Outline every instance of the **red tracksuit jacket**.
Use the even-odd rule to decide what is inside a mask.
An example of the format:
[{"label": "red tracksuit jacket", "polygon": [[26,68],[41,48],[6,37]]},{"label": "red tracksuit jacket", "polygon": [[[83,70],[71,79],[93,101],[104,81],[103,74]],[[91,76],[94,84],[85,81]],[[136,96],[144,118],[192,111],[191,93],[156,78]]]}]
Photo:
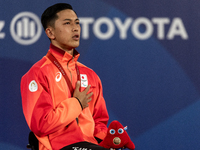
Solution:
[{"label": "red tracksuit jacket", "polygon": [[[70,144],[83,141],[91,142],[97,144],[97,142],[94,137],[102,139],[105,137],[107,130],[108,115],[104,98],[103,97],[101,81],[95,72],[77,61],[79,55],[76,50],[74,57],[51,44],[49,50],[63,67],[69,78],[74,88],[77,81],[77,72],[75,64],[78,66],[81,79],[81,90],[84,90],[87,85],[92,85],[89,92],[93,92],[92,100],[89,102],[89,106],[83,110],[82,109],[80,104],[76,98],[71,97],[70,91],[64,78],[56,66],[45,56],[41,60],[34,64],[28,72],[22,77],[21,84],[21,91],[23,111],[28,125],[35,134],[39,140],[39,144],[40,150],[53,149],[59,149]],[[78,124],[76,119],[78,116]]]}]

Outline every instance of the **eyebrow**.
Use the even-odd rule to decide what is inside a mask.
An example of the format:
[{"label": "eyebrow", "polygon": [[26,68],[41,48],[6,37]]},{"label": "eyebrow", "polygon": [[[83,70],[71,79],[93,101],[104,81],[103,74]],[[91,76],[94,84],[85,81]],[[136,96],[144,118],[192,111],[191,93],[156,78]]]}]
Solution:
[{"label": "eyebrow", "polygon": [[[65,19],[62,21],[72,21],[72,19]],[[79,21],[78,17],[76,20],[75,18],[75,21]]]}]

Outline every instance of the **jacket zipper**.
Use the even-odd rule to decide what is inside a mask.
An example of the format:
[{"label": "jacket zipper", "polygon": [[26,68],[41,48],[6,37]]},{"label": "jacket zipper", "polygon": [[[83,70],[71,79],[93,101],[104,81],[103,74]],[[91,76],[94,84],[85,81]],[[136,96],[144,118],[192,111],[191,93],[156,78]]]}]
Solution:
[{"label": "jacket zipper", "polygon": [[[74,59],[74,55],[73,58],[69,60],[67,64],[67,68],[70,74],[71,79],[71,83],[73,83],[72,80],[72,74],[70,70],[68,65],[70,64],[68,63]],[[79,120],[77,116],[76,121],[79,126]]]},{"label": "jacket zipper", "polygon": [[69,63],[74,57],[73,58],[69,60],[67,64],[67,68],[70,74],[71,80],[71,84],[72,82],[72,74],[70,70],[68,64],[69,66]]}]

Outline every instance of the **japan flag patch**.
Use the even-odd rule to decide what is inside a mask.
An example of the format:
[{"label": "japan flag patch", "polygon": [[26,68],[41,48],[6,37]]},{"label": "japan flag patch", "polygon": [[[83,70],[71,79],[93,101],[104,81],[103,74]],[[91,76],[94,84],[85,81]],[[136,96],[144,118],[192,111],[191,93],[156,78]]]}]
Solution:
[{"label": "japan flag patch", "polygon": [[87,75],[85,74],[80,74],[81,83],[81,87],[87,87],[88,86],[88,82]]}]

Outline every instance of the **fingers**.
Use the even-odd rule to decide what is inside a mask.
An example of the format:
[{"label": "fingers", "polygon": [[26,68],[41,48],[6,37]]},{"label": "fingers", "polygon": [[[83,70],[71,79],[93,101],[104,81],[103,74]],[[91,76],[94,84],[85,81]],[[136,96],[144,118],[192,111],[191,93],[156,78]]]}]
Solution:
[{"label": "fingers", "polygon": [[80,81],[77,81],[75,89],[73,95],[74,97],[78,98],[83,108],[83,109],[89,106],[89,104],[88,104],[92,99],[93,92],[89,92],[91,85],[87,86],[82,92],[80,91],[81,83]]},{"label": "fingers", "polygon": [[[79,81],[77,81],[76,85],[75,90],[79,90],[80,88],[81,82]],[[86,94],[89,90],[91,86],[90,84],[89,86],[87,86],[83,92]]]},{"label": "fingers", "polygon": [[83,92],[86,94],[89,90],[91,86],[90,84],[89,86],[87,86]]},{"label": "fingers", "polygon": [[77,81],[75,89],[76,92],[78,90],[79,92],[80,84],[81,84],[80,81]]},{"label": "fingers", "polygon": [[93,92],[89,92],[91,93],[87,94],[87,99],[89,99],[89,103],[90,102],[92,98],[91,97],[93,94]]},{"label": "fingers", "polygon": [[[92,92],[88,94],[87,94],[90,89],[91,85],[88,85],[82,92],[87,95],[87,98],[90,98],[94,94]],[[77,81],[77,83],[78,84],[76,88],[78,89],[80,88],[80,81]],[[78,82],[79,82],[79,83]]]}]

